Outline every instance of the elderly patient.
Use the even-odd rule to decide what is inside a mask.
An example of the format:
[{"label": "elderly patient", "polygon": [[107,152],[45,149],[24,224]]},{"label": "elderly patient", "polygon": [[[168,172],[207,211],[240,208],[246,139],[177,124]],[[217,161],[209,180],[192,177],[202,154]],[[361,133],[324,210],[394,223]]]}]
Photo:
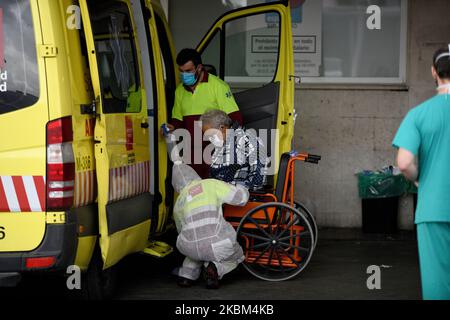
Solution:
[{"label": "elderly patient", "polygon": [[172,185],[179,195],[174,208],[174,218],[179,235],[177,239],[177,249],[186,257],[178,272],[178,285],[188,287],[200,276],[202,265],[204,266],[204,276],[207,288],[212,289],[218,288],[220,279],[227,273],[236,268],[244,259],[243,250],[237,242],[235,229],[223,218],[222,204],[226,204],[242,206],[248,202],[249,194],[245,188],[228,184],[224,182],[212,179],[201,180],[197,173],[188,165],[177,163],[173,168]]},{"label": "elderly patient", "polygon": [[236,185],[241,185],[250,190],[255,190],[262,189],[265,183],[266,173],[268,162],[266,153],[266,149],[262,142],[256,135],[255,130],[247,130],[234,121],[223,111],[214,109],[206,112],[199,118],[202,123],[202,130],[205,136],[215,147],[211,160],[210,177],[216,179]]}]

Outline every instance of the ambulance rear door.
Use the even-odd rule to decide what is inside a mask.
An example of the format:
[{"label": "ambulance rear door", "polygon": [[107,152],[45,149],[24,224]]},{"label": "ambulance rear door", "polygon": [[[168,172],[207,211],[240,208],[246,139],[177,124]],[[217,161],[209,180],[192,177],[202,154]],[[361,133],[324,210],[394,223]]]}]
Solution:
[{"label": "ambulance rear door", "polygon": [[45,57],[39,53],[43,43],[38,4],[36,0],[20,0],[16,1],[0,0],[0,253],[32,251],[40,245],[44,238],[46,231],[46,128],[49,117],[45,63]]},{"label": "ambulance rear door", "polygon": [[153,197],[150,192],[150,178],[149,124],[147,118],[147,104],[141,63],[140,50],[134,22],[132,17],[130,1],[81,0],[80,5],[88,50],[91,75],[95,98],[92,110],[96,114],[95,137],[95,153],[97,174],[100,243],[105,269],[113,265],[127,254],[143,250],[146,246],[149,237],[152,214]]},{"label": "ambulance rear door", "polygon": [[171,182],[172,172],[172,164],[168,157],[165,139],[159,134],[159,130],[162,124],[167,122],[171,117],[171,113],[174,101],[175,90],[178,83],[178,77],[175,60],[175,55],[173,47],[172,39],[163,9],[158,1],[142,0],[140,1],[146,26],[145,25],[148,46],[152,67],[154,71],[152,75],[154,92],[153,98],[153,102],[148,105],[149,122],[153,123],[156,130],[153,139],[153,147],[152,154],[155,159],[153,168],[158,174],[153,184],[155,193],[160,200],[158,204],[159,217],[154,229],[156,235],[163,233],[167,230],[171,222],[170,217],[173,211],[174,193]]}]

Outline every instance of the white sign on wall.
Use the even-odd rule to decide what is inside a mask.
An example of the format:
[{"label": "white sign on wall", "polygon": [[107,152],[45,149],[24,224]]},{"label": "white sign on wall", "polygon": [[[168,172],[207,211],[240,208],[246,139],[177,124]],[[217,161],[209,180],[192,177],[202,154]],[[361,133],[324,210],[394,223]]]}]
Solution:
[{"label": "white sign on wall", "polygon": [[292,10],[291,11],[293,26],[292,24],[293,39],[295,70],[297,76],[306,77],[316,77],[320,76],[320,69],[322,58],[322,0],[302,0],[300,1],[291,1]]},{"label": "white sign on wall", "polygon": [[[297,76],[316,77],[320,75],[320,69],[322,57],[321,52],[322,30],[322,0],[291,0],[291,7],[292,25],[295,71]],[[274,75],[278,56],[277,54],[279,45],[279,16],[276,12],[252,17],[247,20],[246,31],[246,70],[249,76],[261,77]],[[252,0],[256,3],[260,3],[261,1]],[[254,3],[250,0],[249,5]]]}]

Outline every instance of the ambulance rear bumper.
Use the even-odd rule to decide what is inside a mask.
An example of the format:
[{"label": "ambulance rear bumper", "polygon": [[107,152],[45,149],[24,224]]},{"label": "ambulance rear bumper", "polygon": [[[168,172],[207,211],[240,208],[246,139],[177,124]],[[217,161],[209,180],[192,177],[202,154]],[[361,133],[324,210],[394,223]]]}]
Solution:
[{"label": "ambulance rear bumper", "polygon": [[[7,285],[14,282],[18,274],[20,279],[20,274],[24,272],[33,271],[65,271],[67,267],[73,264],[75,260],[78,239],[77,234],[77,224],[73,222],[62,224],[47,224],[45,236],[39,247],[33,251],[29,252],[16,252],[0,253],[0,286],[4,286],[3,283]],[[53,261],[49,264],[44,263],[45,266],[39,267],[40,261]],[[37,257],[38,263],[35,262]],[[39,260],[40,257],[44,260]]]}]

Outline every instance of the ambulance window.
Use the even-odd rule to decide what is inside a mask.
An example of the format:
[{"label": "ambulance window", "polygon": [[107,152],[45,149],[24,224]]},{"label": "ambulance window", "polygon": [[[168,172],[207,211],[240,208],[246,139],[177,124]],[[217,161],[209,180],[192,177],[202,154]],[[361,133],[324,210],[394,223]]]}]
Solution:
[{"label": "ambulance window", "polygon": [[[210,40],[205,49],[202,53],[202,60],[203,64],[209,65],[212,70],[214,71],[217,76],[221,75],[221,65],[220,60],[221,56],[220,52],[221,48],[221,38],[222,34],[220,30],[217,30],[213,37]],[[215,73],[210,70],[209,71],[211,73]]]},{"label": "ambulance window", "polygon": [[39,80],[37,58],[37,54],[34,29],[29,0],[18,0],[14,1],[6,0],[0,0],[0,115],[34,105],[39,100]]},{"label": "ambulance window", "polygon": [[121,2],[103,1],[89,1],[89,5],[90,17],[93,31],[100,78],[100,82],[102,94],[102,103],[104,113],[135,113],[140,112],[142,104],[142,96],[137,54],[134,35],[129,11],[127,5]]},{"label": "ambulance window", "polygon": [[[83,60],[83,64],[82,66],[86,81],[85,80],[85,85],[89,95],[91,96],[93,95],[92,80],[91,82],[90,67],[89,62],[87,45],[86,41],[86,37],[83,25],[82,23],[81,25],[78,33],[80,42],[81,56]],[[79,5],[77,1],[75,5]]]},{"label": "ambulance window", "polygon": [[280,18],[278,12],[270,12],[268,13],[258,14],[229,21],[225,25],[225,37],[224,54],[225,58],[224,79],[231,84],[234,83],[252,83],[263,84],[271,82],[275,76],[278,62],[280,30],[280,26],[279,22]]}]

